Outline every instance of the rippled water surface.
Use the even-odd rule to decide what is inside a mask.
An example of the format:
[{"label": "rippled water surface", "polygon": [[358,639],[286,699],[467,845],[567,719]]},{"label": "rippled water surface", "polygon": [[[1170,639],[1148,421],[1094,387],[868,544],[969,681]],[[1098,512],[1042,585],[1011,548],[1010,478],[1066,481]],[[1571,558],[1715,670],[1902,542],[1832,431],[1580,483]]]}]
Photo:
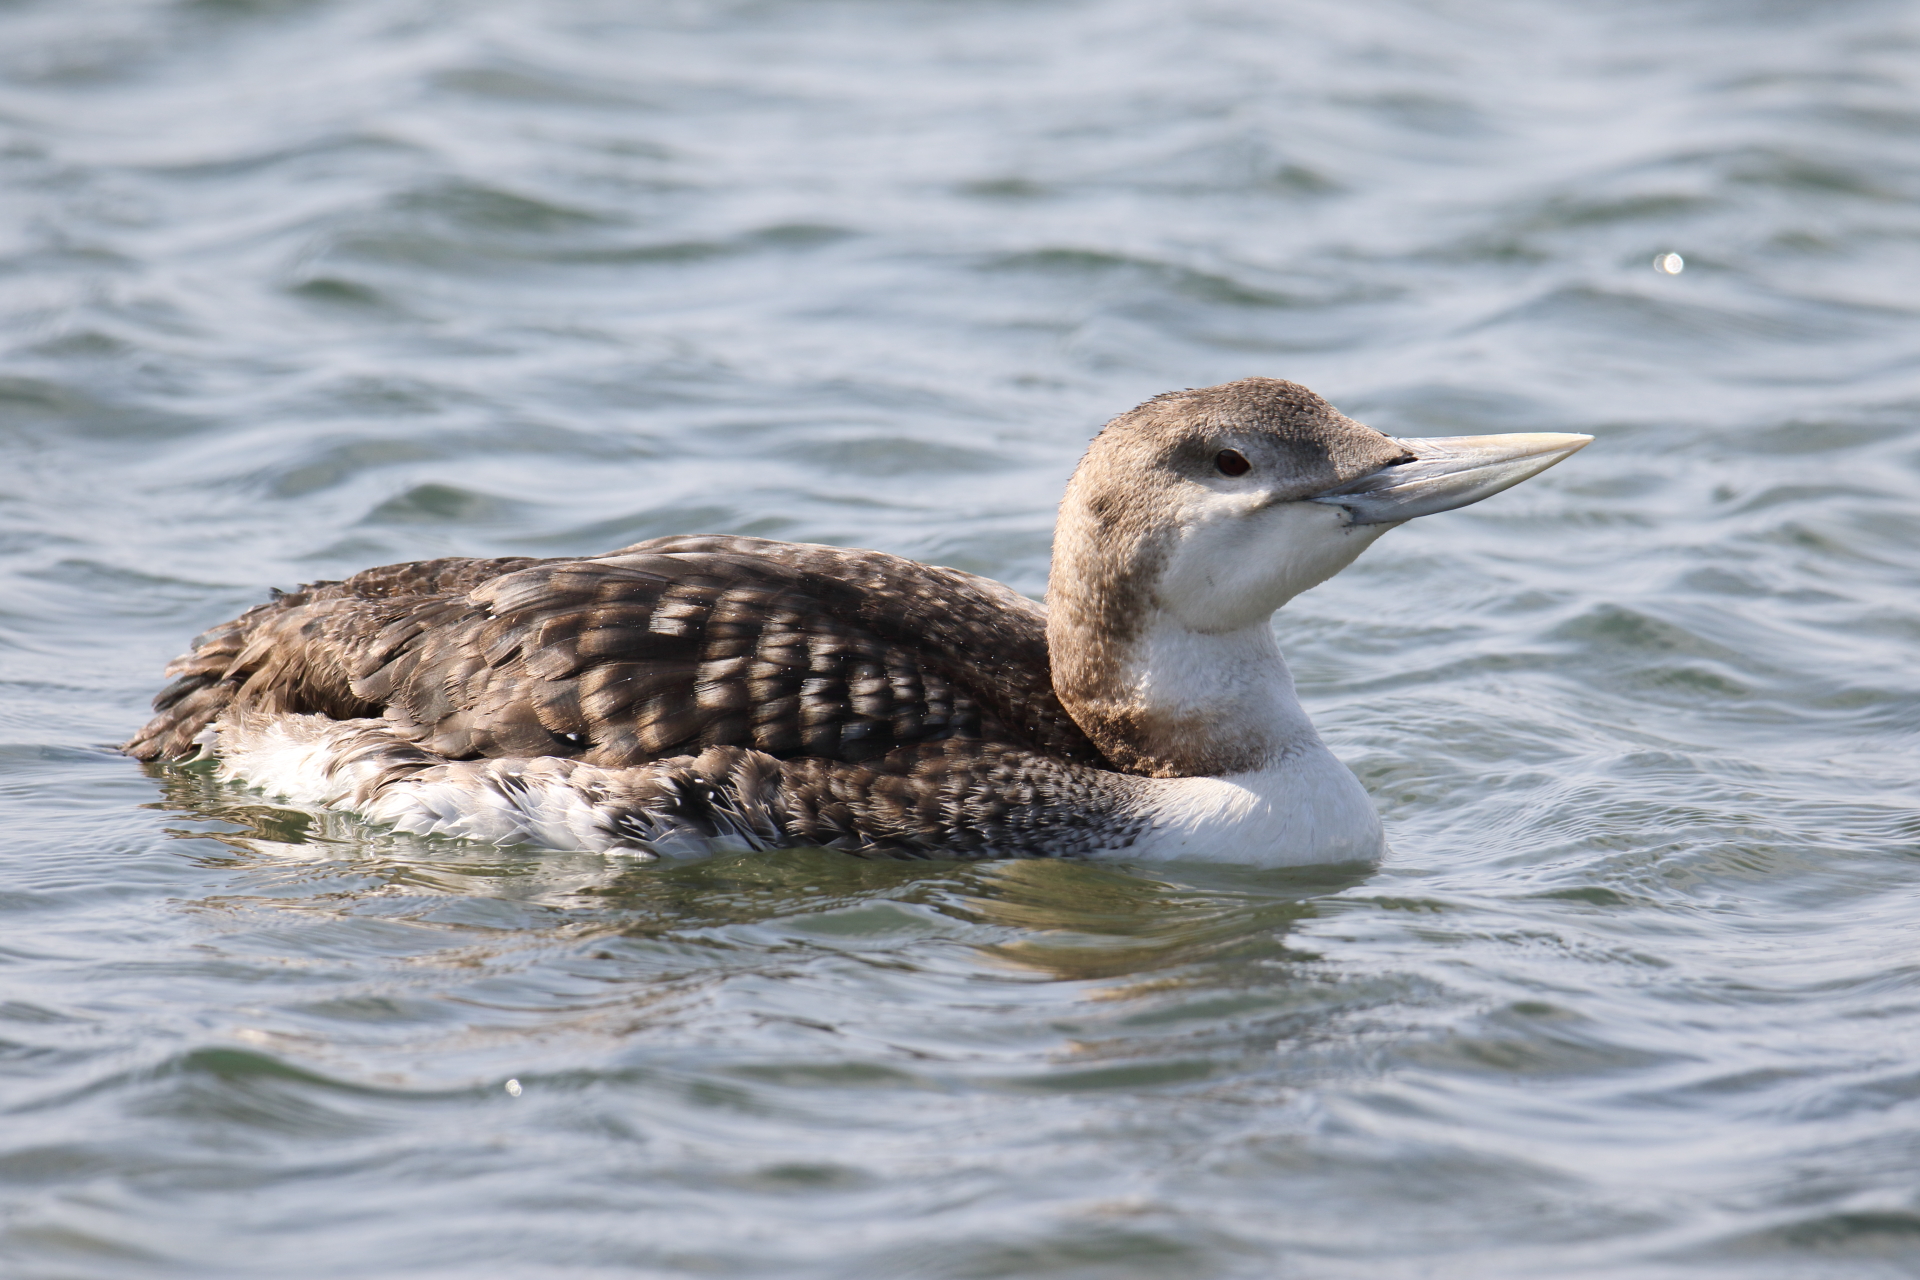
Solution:
[{"label": "rippled water surface", "polygon": [[[137,1277],[1894,1277],[1920,1270],[1920,825],[1915,766],[1920,717],[1920,14],[1892,0],[1297,0],[659,0],[9,0],[0,6],[0,642],[7,853],[0,880],[0,1272],[37,1280]],[[1044,589],[1052,501],[1091,431],[1150,393],[1255,374],[1296,378],[1393,434],[1579,430],[1599,437],[1579,458],[1506,496],[1400,530],[1278,620],[1311,710],[1385,812],[1394,852],[1375,872],[1282,875],[1193,866],[866,863],[813,850],[652,866],[402,837],[113,753],[187,638],[282,586],[424,555],[594,552],[669,531],[737,532],[883,548]]]}]

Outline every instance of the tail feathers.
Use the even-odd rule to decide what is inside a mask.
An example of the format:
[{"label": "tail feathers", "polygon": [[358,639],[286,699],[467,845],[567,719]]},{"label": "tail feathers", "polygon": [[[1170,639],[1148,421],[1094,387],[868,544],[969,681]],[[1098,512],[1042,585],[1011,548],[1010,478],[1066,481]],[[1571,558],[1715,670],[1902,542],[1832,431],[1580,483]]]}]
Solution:
[{"label": "tail feathers", "polygon": [[182,676],[162,690],[153,702],[157,714],[120,749],[142,761],[190,759],[204,747],[206,730],[232,702],[238,683],[223,680],[220,671],[200,671]]},{"label": "tail feathers", "polygon": [[250,609],[241,617],[208,630],[194,639],[190,651],[170,661],[164,674],[176,678],[153,699],[154,716],[121,750],[141,761],[190,759],[204,748],[208,728],[231,705],[244,680],[228,677],[256,622],[287,596],[276,591],[274,599]]}]

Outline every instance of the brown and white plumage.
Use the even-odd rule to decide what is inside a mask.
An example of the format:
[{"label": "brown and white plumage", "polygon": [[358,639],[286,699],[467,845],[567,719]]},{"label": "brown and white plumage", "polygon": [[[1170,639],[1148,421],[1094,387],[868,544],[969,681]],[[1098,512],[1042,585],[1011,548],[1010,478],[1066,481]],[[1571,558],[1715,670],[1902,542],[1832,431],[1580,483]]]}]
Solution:
[{"label": "brown and white plumage", "polygon": [[[347,805],[406,829],[571,847],[662,849],[823,844],[872,855],[960,857],[1192,852],[1231,810],[1230,843],[1259,845],[1260,814],[1300,808],[1293,844],[1318,840],[1329,857],[1365,856],[1379,835],[1353,808],[1357,785],[1328,757],[1297,708],[1265,618],[1287,597],[1342,567],[1394,519],[1366,521],[1363,505],[1406,506],[1406,495],[1378,481],[1421,465],[1420,441],[1399,442],[1343,417],[1303,387],[1260,379],[1157,398],[1108,425],[1083,462],[1063,502],[1049,610],[990,580],[877,552],[732,537],[671,536],[588,558],[447,559],[389,566],[278,596],[198,638],[127,751],[140,759],[181,759],[212,748],[228,773],[300,799]],[[1264,557],[1279,567],[1254,573],[1216,560]],[[1226,449],[1248,464],[1245,480],[1221,470]],[[1325,816],[1306,812],[1329,787],[1341,794]]]},{"label": "brown and white plumage", "polygon": [[159,714],[126,749],[140,759],[189,757],[221,716],[380,720],[371,744],[404,768],[480,760],[554,758],[609,773],[676,758],[698,758],[686,779],[734,773],[744,753],[772,756],[780,779],[800,800],[794,843],[850,842],[904,854],[903,836],[941,833],[925,851],[1006,850],[1020,814],[942,818],[941,810],[990,779],[1052,773],[1054,762],[1099,768],[1107,762],[1061,707],[1048,679],[1044,613],[1034,603],[993,581],[880,553],[746,538],[674,536],[587,559],[442,560],[387,566],[283,595],[206,634],[168,670],[178,679],[155,700]]}]

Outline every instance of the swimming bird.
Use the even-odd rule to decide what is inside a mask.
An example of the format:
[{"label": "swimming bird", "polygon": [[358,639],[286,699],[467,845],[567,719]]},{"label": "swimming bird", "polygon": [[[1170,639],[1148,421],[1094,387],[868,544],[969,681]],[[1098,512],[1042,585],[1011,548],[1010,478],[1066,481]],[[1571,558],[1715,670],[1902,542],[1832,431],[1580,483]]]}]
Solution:
[{"label": "swimming bird", "polygon": [[303,803],[342,806],[406,832],[644,855],[822,845],[864,856],[965,859],[1105,855],[1137,860],[1188,858],[1269,866],[1372,861],[1385,851],[1381,823],[1365,789],[1325,746],[1300,705],[1270,619],[1290,598],[1341,571],[1388,528],[1484,499],[1565,459],[1592,437],[1558,432],[1397,440],[1347,417],[1302,385],[1252,378],[1157,396],[1108,423],[1091,442],[1061,500],[1045,605],[986,578],[874,551],[729,536],[672,535],[591,557],[432,560],[388,566],[281,594],[197,638],[126,751],[142,761],[217,755],[221,775]]}]

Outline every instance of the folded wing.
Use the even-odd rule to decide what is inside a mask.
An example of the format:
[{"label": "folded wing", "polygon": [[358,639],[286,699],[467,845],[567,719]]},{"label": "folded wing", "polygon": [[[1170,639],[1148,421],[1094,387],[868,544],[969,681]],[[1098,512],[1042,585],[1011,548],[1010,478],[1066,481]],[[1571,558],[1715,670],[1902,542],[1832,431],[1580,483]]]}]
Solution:
[{"label": "folded wing", "polygon": [[203,731],[230,708],[271,713],[319,713],[336,719],[385,718],[395,732],[445,760],[557,755],[607,767],[625,767],[726,746],[860,765],[921,742],[973,739],[1037,751],[1075,764],[1106,765],[1052,693],[1042,607],[992,581],[879,553],[745,538],[684,536],[654,540],[590,559],[448,559],[384,567],[280,596],[205,634],[168,672],[178,677],[155,701],[156,717],[126,747],[141,759],[194,755]]}]

